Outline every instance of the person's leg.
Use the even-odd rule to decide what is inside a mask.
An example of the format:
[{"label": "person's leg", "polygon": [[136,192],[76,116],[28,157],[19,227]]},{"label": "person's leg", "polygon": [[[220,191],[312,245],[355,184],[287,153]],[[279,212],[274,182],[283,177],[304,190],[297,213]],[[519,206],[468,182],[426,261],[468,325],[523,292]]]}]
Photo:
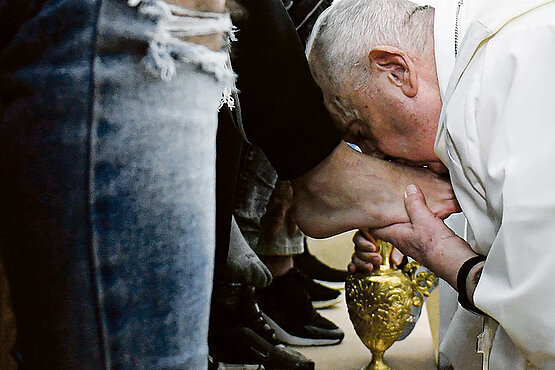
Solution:
[{"label": "person's leg", "polygon": [[253,146],[247,146],[244,154],[244,158],[238,180],[235,198],[233,214],[245,238],[251,247],[255,248],[258,242],[261,231],[261,219],[266,211],[266,206],[274,189],[275,184],[277,180],[277,174],[260,148]]},{"label": "person's leg", "polygon": [[[262,317],[256,299],[253,286],[266,286],[271,279],[271,274],[251,249],[232,216],[233,203],[246,201],[242,193],[250,188],[250,184],[245,183],[244,173],[252,158],[250,148],[246,148],[241,157],[240,150],[244,143],[226,111],[220,113],[217,146],[217,223],[215,268],[209,340],[211,360],[214,368],[222,364],[232,364],[236,366],[261,365],[269,369],[314,369],[314,363],[299,353],[288,348],[278,342],[271,328]],[[254,170],[250,175],[263,177],[264,173]]]},{"label": "person's leg", "polygon": [[[290,237],[285,221],[277,233],[277,237],[273,241],[267,234],[266,222],[275,217],[271,210],[267,210],[270,198],[275,196],[276,205],[282,203],[277,198],[286,198],[281,192],[287,193],[287,183],[281,182],[274,188],[277,177],[276,172],[260,149],[253,147],[247,153],[246,160],[243,165],[237,188],[235,214],[239,226],[252,248],[264,262],[272,273],[273,279],[269,287],[258,289],[258,302],[268,322],[276,331],[277,339],[288,344],[322,345],[339,343],[343,338],[343,332],[334,324],[317,313],[313,307],[309,291],[315,285],[313,281],[302,275],[293,265],[293,255],[303,252],[303,235],[298,231]],[[332,299],[327,300],[337,302],[340,292],[324,287],[320,288],[335,294]]]},{"label": "person's leg", "polygon": [[277,278],[284,275],[291,270],[294,266],[293,259],[293,255],[288,254],[286,255],[269,255],[261,256],[264,263],[268,268],[274,278]]},{"label": "person's leg", "polygon": [[161,33],[170,18],[180,27],[180,20],[158,11],[166,9],[161,1],[143,1],[138,9],[118,0],[90,1],[49,1],[35,8],[27,21],[21,23],[1,55],[1,93],[5,106],[1,126],[2,173],[6,174],[2,202],[2,242],[18,326],[17,349],[23,368],[206,368],[208,312],[213,261],[216,112],[227,73],[222,66],[226,53],[214,52],[201,45],[179,42]]}]

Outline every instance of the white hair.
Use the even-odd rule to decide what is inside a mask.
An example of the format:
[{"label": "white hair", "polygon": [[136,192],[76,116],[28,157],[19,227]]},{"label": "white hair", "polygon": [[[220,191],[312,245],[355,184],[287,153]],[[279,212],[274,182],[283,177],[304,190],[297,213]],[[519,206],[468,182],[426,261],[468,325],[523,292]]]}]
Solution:
[{"label": "white hair", "polygon": [[359,82],[353,88],[358,89],[365,85],[369,80],[368,59],[368,52],[378,45],[394,46],[404,50],[421,53],[427,49],[433,27],[433,8],[426,6],[421,6],[406,0],[336,0],[319,17],[308,40],[306,49],[314,76],[319,84],[325,83],[327,87],[336,91],[347,76]]}]

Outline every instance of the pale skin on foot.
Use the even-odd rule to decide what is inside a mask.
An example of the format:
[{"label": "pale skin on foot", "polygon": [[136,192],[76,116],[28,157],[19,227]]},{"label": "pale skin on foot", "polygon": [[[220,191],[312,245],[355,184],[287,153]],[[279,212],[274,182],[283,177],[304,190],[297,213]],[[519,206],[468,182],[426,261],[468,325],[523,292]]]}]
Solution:
[{"label": "pale skin on foot", "polygon": [[226,0],[164,0],[168,3],[183,7],[188,9],[200,11],[211,12],[220,12],[220,13],[225,11],[225,6]]},{"label": "pale skin on foot", "polygon": [[409,220],[402,201],[402,196],[407,185],[417,183],[427,195],[430,208],[438,217],[443,218],[459,210],[455,197],[449,182],[442,177],[426,169],[413,167],[380,159],[359,153],[342,141],[327,158],[311,170],[292,181],[295,204],[295,220],[303,232],[310,236],[320,238],[326,237],[357,228],[378,228]]},{"label": "pale skin on foot", "polygon": [[[179,6],[187,9],[206,12],[223,13],[225,10],[225,6],[226,0],[165,0],[167,3]],[[195,43],[204,45],[215,51],[219,51],[226,45],[222,33],[217,33],[209,35],[203,35],[187,37],[186,40]]]}]

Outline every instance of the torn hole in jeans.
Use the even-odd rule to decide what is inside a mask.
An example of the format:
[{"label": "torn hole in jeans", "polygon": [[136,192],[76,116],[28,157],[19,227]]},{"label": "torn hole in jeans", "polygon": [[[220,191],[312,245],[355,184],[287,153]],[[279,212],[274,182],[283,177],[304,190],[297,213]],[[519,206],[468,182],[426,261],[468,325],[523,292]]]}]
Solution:
[{"label": "torn hole in jeans", "polygon": [[[220,103],[220,108],[225,104],[232,108],[234,107],[235,80],[236,76],[232,69],[229,53],[230,42],[236,40],[233,33],[234,29],[228,13],[201,12],[187,9],[158,0],[128,0],[128,6],[137,7],[140,14],[153,19],[156,23],[156,29],[151,35],[148,50],[144,60],[147,69],[156,76],[160,77],[164,81],[170,81],[176,73],[176,62],[186,63],[196,65],[203,71],[213,75],[216,79],[224,84],[224,89]],[[228,47],[220,51],[215,51],[203,45],[184,40],[188,37],[215,34],[222,33]]]}]

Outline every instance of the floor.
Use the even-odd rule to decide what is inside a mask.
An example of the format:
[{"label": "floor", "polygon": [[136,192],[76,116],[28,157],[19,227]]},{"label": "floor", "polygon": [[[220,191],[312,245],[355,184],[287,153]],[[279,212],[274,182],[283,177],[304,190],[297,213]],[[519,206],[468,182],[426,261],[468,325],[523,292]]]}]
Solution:
[{"label": "floor", "polygon": [[[334,322],[344,330],[345,337],[342,343],[334,346],[314,347],[293,347],[316,362],[316,370],[343,370],[360,369],[370,362],[371,356],[369,350],[365,347],[357,336],[348,317],[344,298],[342,302],[331,308],[320,310],[321,314]],[[434,350],[434,342],[431,332],[427,304],[424,308],[419,320],[413,332],[404,340],[396,343],[386,351],[385,359],[391,368],[398,370],[436,370]],[[309,250],[321,260],[334,267],[345,267],[352,252],[352,232],[324,240],[309,240]],[[429,304],[431,313],[435,311],[433,304]]]},{"label": "floor", "polygon": [[[344,299],[343,301],[332,308],[321,310],[321,314],[334,322],[344,330],[345,338],[341,344],[333,346],[317,347],[294,347],[299,351],[316,362],[316,370],[352,370],[359,369],[366,365],[371,359],[370,353],[358,338],[349,320]],[[426,310],[437,313],[436,306],[432,304],[433,300],[429,298],[422,314],[412,334],[404,340],[396,343],[386,352],[385,359],[392,368],[398,370],[431,370],[436,369],[434,358],[434,340],[432,336],[428,317]],[[336,237],[319,241],[309,240],[309,250],[327,264],[337,268],[344,268],[348,262],[353,249],[351,238],[353,233],[347,233]],[[15,365],[10,358],[0,356],[0,369],[15,369]],[[5,337],[9,334],[5,324],[7,317],[0,316],[2,325],[0,329],[0,337]],[[3,338],[0,342],[0,350],[3,346],[10,338]],[[0,288],[2,285],[2,279],[0,279]],[[0,289],[0,293],[6,292]],[[8,295],[0,294],[0,297]],[[433,313],[430,317],[435,317]]]}]

